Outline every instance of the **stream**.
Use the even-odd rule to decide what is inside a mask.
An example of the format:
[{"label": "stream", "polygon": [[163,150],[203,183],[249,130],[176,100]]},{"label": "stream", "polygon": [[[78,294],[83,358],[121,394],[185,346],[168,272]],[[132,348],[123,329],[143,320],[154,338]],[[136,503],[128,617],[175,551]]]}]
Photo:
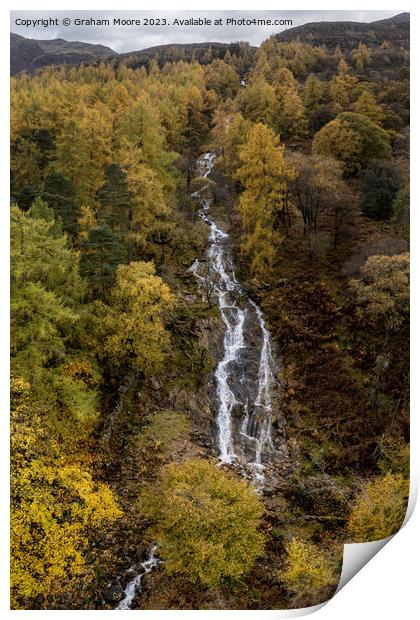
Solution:
[{"label": "stream", "polygon": [[[213,218],[210,212],[213,202],[211,190],[204,185],[193,196],[200,205],[199,216],[209,227],[209,247],[203,260],[195,260],[189,270],[197,277],[204,299],[217,301],[224,326],[222,357],[218,363],[214,375],[214,387],[210,396],[213,405],[217,430],[217,446],[220,464],[235,465],[244,477],[250,478],[260,492],[264,486],[266,465],[272,460],[276,452],[272,436],[273,406],[273,395],[277,382],[276,377],[278,370],[272,352],[271,338],[260,309],[248,296],[237,280],[234,269],[230,236]],[[128,582],[123,592],[124,596],[115,609],[129,610],[140,591],[143,578],[161,562],[155,555],[156,545],[151,547],[148,558],[140,566],[134,578]],[[216,153],[204,153],[197,162],[197,169],[204,180],[212,172]]]},{"label": "stream", "polygon": [[[192,195],[200,202],[199,215],[210,228],[208,249],[204,261],[196,260],[190,269],[196,276],[207,297],[217,299],[225,329],[223,340],[223,355],[218,363],[215,373],[215,396],[214,401],[219,459],[221,463],[229,464],[236,463],[244,474],[249,472],[259,488],[263,487],[265,463],[270,461],[275,451],[272,436],[273,394],[276,383],[277,368],[272,352],[271,339],[260,308],[250,299],[236,278],[229,235],[215,220],[211,214],[212,200],[211,191],[204,187]],[[212,171],[216,155],[212,153],[206,153],[198,160],[197,165],[202,177],[206,178]]]}]

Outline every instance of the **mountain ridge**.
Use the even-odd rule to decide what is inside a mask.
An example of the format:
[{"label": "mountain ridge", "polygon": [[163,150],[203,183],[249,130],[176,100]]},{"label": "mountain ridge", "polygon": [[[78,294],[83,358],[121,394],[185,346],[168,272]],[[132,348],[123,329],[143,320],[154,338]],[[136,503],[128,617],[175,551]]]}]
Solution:
[{"label": "mountain ridge", "polygon": [[[127,61],[134,67],[145,65],[152,59],[156,59],[162,63],[172,60],[180,60],[205,62],[205,52],[210,47],[221,59],[227,51],[233,52],[241,43],[206,42],[198,43],[172,43],[145,48],[119,54],[105,45],[71,41],[60,38],[48,40],[30,39],[11,32],[11,75],[15,75],[23,71],[32,71],[49,65],[72,64],[77,65],[84,62],[96,62],[101,60],[120,61]],[[344,49],[351,48],[362,42],[379,47],[385,39],[407,49],[409,45],[410,13],[404,12],[392,17],[371,22],[332,21],[312,22],[291,28],[274,35],[280,42],[288,42],[296,39],[314,45],[324,45],[328,50],[339,46]],[[257,48],[248,44],[250,53],[254,53]]]}]

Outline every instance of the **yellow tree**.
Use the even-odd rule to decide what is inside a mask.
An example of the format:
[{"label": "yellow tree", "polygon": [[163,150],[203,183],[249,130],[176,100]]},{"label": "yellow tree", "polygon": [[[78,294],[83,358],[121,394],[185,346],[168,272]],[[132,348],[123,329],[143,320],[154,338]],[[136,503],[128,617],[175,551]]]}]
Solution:
[{"label": "yellow tree", "polygon": [[170,173],[170,168],[175,158],[174,154],[167,151],[166,146],[165,131],[161,123],[158,109],[152,103],[149,96],[145,93],[142,93],[134,105],[130,108],[122,119],[117,135],[120,149],[124,144],[124,140],[129,140],[142,156],[142,161],[156,172],[159,178],[166,188],[174,190],[174,183]]},{"label": "yellow tree", "polygon": [[354,111],[367,117],[379,126],[384,117],[384,112],[382,107],[377,103],[375,98],[373,94],[367,90],[364,90],[360,95],[354,106]]},{"label": "yellow tree", "polygon": [[239,157],[239,150],[247,139],[252,126],[251,122],[243,117],[240,113],[236,113],[227,118],[219,119],[219,136],[223,151],[223,155],[221,161],[221,165],[224,170],[229,176],[233,177],[236,171],[241,164]]},{"label": "yellow tree", "polygon": [[301,596],[315,596],[322,589],[336,584],[338,580],[338,574],[334,571],[332,563],[321,549],[312,543],[306,542],[294,538],[286,544],[287,560],[285,569],[279,575],[282,582],[286,584],[290,590]]},{"label": "yellow tree", "polygon": [[91,473],[79,463],[68,458],[50,428],[43,409],[34,397],[30,384],[22,378],[12,377],[11,384],[11,572],[11,595],[13,608],[31,608],[36,598],[43,600],[45,605],[66,593],[79,590],[84,579],[94,577],[92,567],[87,565],[85,557],[89,549],[89,537],[95,529],[104,527],[121,516],[114,494],[106,484],[94,480]]},{"label": "yellow tree", "polygon": [[128,186],[131,196],[132,212],[129,232],[127,236],[128,242],[134,245],[132,255],[136,257],[149,255],[158,258],[159,245],[163,252],[163,247],[167,242],[173,226],[171,222],[171,210],[166,201],[165,195],[162,184],[159,180],[156,173],[145,165],[142,161],[142,154],[129,140],[123,140],[119,158],[123,169],[126,173]]},{"label": "yellow tree", "polygon": [[342,57],[338,64],[337,75],[330,81],[330,93],[335,111],[338,112],[348,109],[350,101],[350,95],[351,91],[357,83],[357,79],[349,73],[349,66]]},{"label": "yellow tree", "polygon": [[294,171],[288,165],[284,158],[284,146],[280,146],[280,140],[273,130],[261,123],[252,126],[248,139],[239,151],[241,165],[236,174],[245,189],[240,198],[239,211],[241,215],[243,231],[242,250],[249,257],[251,270],[254,275],[260,275],[272,268],[283,238],[280,227],[285,223],[288,183],[294,177]]},{"label": "yellow tree", "polygon": [[85,146],[88,159],[88,165],[84,173],[89,194],[93,199],[102,182],[104,168],[111,162],[112,140],[112,115],[106,106],[102,104],[99,104],[94,107],[83,107],[80,112],[80,119],[79,124]]},{"label": "yellow tree", "polygon": [[348,530],[352,540],[356,542],[367,542],[381,539],[396,533],[403,523],[407,506],[409,491],[408,480],[401,475],[389,472],[384,476],[364,483],[352,509],[348,524]]},{"label": "yellow tree", "polygon": [[388,133],[365,116],[354,112],[346,112],[340,114],[337,118],[321,128],[314,137],[312,148],[312,153],[331,156],[342,162],[344,173],[351,175],[368,166],[372,160],[389,160],[392,154]]},{"label": "yellow tree", "polygon": [[263,504],[255,491],[243,480],[219,468],[209,460],[196,459],[178,463],[171,463],[164,468],[158,485],[140,496],[139,510],[152,521],[151,535],[159,544],[165,568],[169,573],[180,572],[186,575],[192,583],[200,583],[209,588],[217,588],[223,578],[238,579],[250,572],[255,560],[264,551],[264,536],[258,529],[263,513]]},{"label": "yellow tree", "polygon": [[286,138],[295,137],[299,138],[305,136],[307,129],[307,124],[306,111],[301,98],[297,90],[289,87],[282,87],[277,89],[278,97],[278,101],[276,107],[276,112],[274,116],[273,123],[274,127],[281,136]]},{"label": "yellow tree", "polygon": [[70,117],[65,120],[62,130],[57,137],[56,142],[55,157],[51,165],[51,169],[55,169],[62,173],[65,177],[71,181],[78,191],[79,199],[85,204],[89,205],[92,201],[88,178],[89,164],[89,157],[88,146],[85,140],[78,121]]},{"label": "yellow tree", "polygon": [[363,43],[359,42],[358,47],[351,52],[352,57],[355,63],[355,66],[358,71],[362,71],[366,65],[370,63],[371,59],[371,52],[369,48]]},{"label": "yellow tree", "polygon": [[258,78],[255,82],[251,84],[241,91],[239,95],[239,103],[241,111],[246,118],[254,122],[262,122],[270,124],[272,122],[277,100],[275,88],[262,78]]},{"label": "yellow tree", "polygon": [[267,116],[268,123],[283,137],[300,137],[305,135],[307,128],[306,111],[299,93],[299,85],[292,72],[288,68],[281,66],[274,71],[273,84],[275,88],[276,98],[276,102],[270,116]]},{"label": "yellow tree", "polygon": [[358,306],[358,315],[366,317],[376,322],[380,321],[384,323],[386,333],[399,327],[408,316],[409,306],[409,262],[410,256],[407,252],[393,256],[378,255],[369,257],[361,269],[361,279],[354,279],[350,281],[350,288]]},{"label": "yellow tree", "polygon": [[165,328],[165,318],[168,312],[173,308],[175,301],[170,289],[156,273],[154,264],[150,262],[133,262],[128,265],[121,265],[117,268],[115,285],[111,292],[111,299],[112,305],[108,314],[104,320],[104,330],[106,334],[103,345],[103,352],[112,362],[116,366],[129,363],[134,370],[146,373],[160,370],[165,357],[165,351],[169,342],[169,335]]},{"label": "yellow tree", "polygon": [[12,186],[12,190],[16,195],[26,186],[38,186],[41,184],[43,177],[42,169],[40,163],[42,158],[42,154],[39,148],[33,141],[20,137],[15,142],[11,150]]},{"label": "yellow tree", "polygon": [[256,55],[256,62],[251,72],[250,77],[251,82],[255,82],[259,79],[268,80],[270,79],[271,71],[271,66],[269,60],[269,56],[264,48],[260,47]]},{"label": "yellow tree", "polygon": [[222,60],[216,59],[205,68],[206,74],[207,87],[214,90],[224,101],[227,98],[233,98],[237,93],[239,86],[239,76],[233,67]]},{"label": "yellow tree", "polygon": [[303,100],[305,105],[308,110],[311,110],[321,104],[325,95],[325,87],[324,83],[311,73],[306,80],[304,88],[303,96]]}]

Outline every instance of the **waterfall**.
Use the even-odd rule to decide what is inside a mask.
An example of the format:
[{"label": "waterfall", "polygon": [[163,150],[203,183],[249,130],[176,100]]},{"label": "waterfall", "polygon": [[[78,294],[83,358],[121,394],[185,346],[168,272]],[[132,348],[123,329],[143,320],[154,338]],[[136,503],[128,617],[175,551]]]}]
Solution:
[{"label": "waterfall", "polygon": [[157,546],[153,544],[149,556],[145,562],[141,563],[139,572],[127,585],[124,590],[125,597],[121,600],[116,608],[118,610],[130,610],[134,599],[140,592],[142,580],[145,575],[151,572],[151,570],[161,562],[154,554],[156,550]]},{"label": "waterfall", "polygon": [[[224,327],[223,354],[215,370],[217,409],[216,415],[219,457],[221,464],[239,461],[253,472],[255,478],[261,485],[264,480],[264,459],[274,451],[272,436],[272,394],[276,379],[276,365],[272,354],[271,339],[260,308],[246,295],[236,278],[232,261],[229,235],[213,219],[210,213],[212,202],[205,187],[192,194],[200,203],[199,215],[209,227],[209,247],[206,254],[205,271],[201,262],[196,259],[190,269],[197,278],[202,289],[210,290],[212,297],[217,298]],[[203,178],[211,173],[215,158],[215,153],[206,153],[196,162]],[[258,353],[258,367],[254,369],[249,365],[245,369],[247,356]],[[241,411],[242,421],[238,424],[236,411]]]}]

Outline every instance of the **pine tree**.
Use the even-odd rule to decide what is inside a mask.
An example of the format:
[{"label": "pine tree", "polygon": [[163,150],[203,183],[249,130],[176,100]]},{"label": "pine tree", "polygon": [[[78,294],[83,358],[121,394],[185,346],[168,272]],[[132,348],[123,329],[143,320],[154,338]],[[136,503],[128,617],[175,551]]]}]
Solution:
[{"label": "pine tree", "polygon": [[80,216],[80,208],[76,201],[76,194],[75,189],[71,181],[64,176],[60,172],[52,171],[45,181],[41,197],[53,210],[57,219],[61,222],[63,231],[68,233],[73,240],[78,233],[79,227],[78,219]]},{"label": "pine tree", "polygon": [[89,280],[91,287],[92,294],[101,294],[114,283],[115,273],[118,265],[124,262],[126,257],[126,251],[119,235],[114,233],[108,225],[104,224],[90,229],[87,239],[83,240],[81,244],[82,250],[80,265],[81,274]]},{"label": "pine tree", "polygon": [[108,225],[113,232],[117,232],[124,236],[128,232],[132,211],[131,196],[128,187],[126,176],[120,165],[114,163],[106,167],[105,174],[104,183],[98,191],[97,196],[100,206],[98,213],[98,222],[103,225]]}]

